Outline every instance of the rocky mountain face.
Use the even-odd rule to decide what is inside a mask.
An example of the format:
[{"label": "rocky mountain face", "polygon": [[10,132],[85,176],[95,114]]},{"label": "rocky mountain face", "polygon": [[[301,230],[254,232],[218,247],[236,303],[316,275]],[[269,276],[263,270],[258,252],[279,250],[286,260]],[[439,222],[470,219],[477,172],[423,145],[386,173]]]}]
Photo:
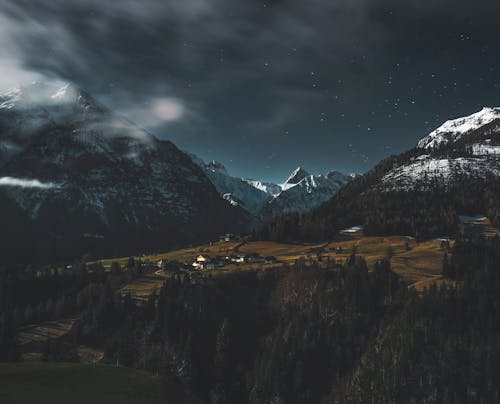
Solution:
[{"label": "rocky mountain face", "polygon": [[231,176],[227,171],[223,164],[215,161],[205,163],[196,156],[192,156],[193,160],[201,166],[220,194],[234,205],[242,207],[258,218],[265,221],[284,214],[293,212],[304,213],[318,206],[332,197],[342,187],[350,181],[353,177],[333,171],[325,175],[311,175],[301,167],[296,168],[284,183],[279,185],[250,179],[244,179]]},{"label": "rocky mountain face", "polygon": [[286,181],[282,184],[282,190],[286,190],[291,188],[297,185],[298,184],[307,177],[311,176],[308,172],[301,167],[300,166],[294,170],[290,175]]},{"label": "rocky mountain face", "polygon": [[29,86],[13,90],[0,96],[0,221],[4,226],[0,241],[12,258],[22,260],[24,256],[51,260],[70,257],[87,252],[106,255],[122,253],[133,254],[143,249],[167,248],[210,239],[226,231],[243,230],[250,222],[249,215],[239,207],[231,205],[221,197],[203,171],[189,157],[170,142],[159,140],[98,103],[86,93],[71,85],[55,85],[51,83],[34,83]]}]

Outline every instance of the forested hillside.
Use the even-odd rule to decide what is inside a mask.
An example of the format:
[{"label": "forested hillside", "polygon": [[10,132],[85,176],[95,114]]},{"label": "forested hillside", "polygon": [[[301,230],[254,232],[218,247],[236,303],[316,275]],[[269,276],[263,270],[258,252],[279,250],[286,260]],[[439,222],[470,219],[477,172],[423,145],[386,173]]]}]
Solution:
[{"label": "forested hillside", "polygon": [[118,293],[120,286],[147,270],[131,259],[124,268],[116,264],[108,272],[98,265],[80,266],[58,270],[5,272],[1,294],[0,357],[5,362],[20,359],[17,328],[28,322],[77,315],[77,324],[68,335],[44,346],[42,359],[46,361],[79,361],[75,346],[85,345],[103,350],[103,362],[143,369],[181,383],[185,389],[210,403],[348,403],[455,402],[494,402],[498,399],[500,324],[498,316],[500,279],[498,270],[500,239],[464,238],[458,240],[443,263],[444,284],[419,293],[403,285],[392,272],[388,261],[382,259],[369,271],[363,258],[354,250],[346,262],[326,265],[303,259],[291,266],[263,271],[240,271],[216,277],[180,276],[167,279],[161,290],[139,305],[126,294]]},{"label": "forested hillside", "polygon": [[500,299],[498,292],[500,285],[500,274],[498,264],[500,256],[500,239],[457,240],[453,252],[453,258],[444,266],[445,274],[455,281],[454,285],[428,289],[422,296],[410,292],[395,304],[390,322],[384,332],[364,355],[353,375],[349,384],[346,402],[353,403],[375,402],[379,403],[424,402],[453,403],[495,403],[500,399],[500,319],[499,315]]},{"label": "forested hillside", "polygon": [[350,226],[363,225],[365,235],[380,235],[403,234],[422,239],[441,236],[455,236],[459,230],[459,215],[472,215],[480,213],[487,215],[493,224],[498,224],[500,215],[500,180],[498,176],[488,174],[482,177],[474,176],[467,173],[457,175],[444,186],[438,179],[430,180],[424,177],[410,189],[388,189],[381,186],[381,180],[391,167],[400,165],[402,161],[412,158],[417,151],[411,151],[406,154],[390,158],[382,162],[366,174],[354,180],[329,201],[310,212],[302,215],[296,214],[285,215],[268,224],[253,236],[257,239],[267,239],[281,241],[309,241],[328,240],[337,236],[339,231]]}]

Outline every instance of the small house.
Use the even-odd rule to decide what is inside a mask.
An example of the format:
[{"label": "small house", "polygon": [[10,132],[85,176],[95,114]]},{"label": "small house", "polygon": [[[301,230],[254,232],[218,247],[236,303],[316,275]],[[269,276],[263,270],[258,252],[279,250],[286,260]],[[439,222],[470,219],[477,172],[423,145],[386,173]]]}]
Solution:
[{"label": "small house", "polygon": [[246,256],[244,255],[241,255],[237,256],[234,262],[239,263],[245,263],[246,261]]},{"label": "small house", "polygon": [[209,259],[210,258],[202,255],[200,255],[196,258],[196,262],[200,264],[203,263],[207,262]]},{"label": "small house", "polygon": [[222,242],[238,241],[238,237],[233,234],[229,233],[223,235],[218,239]]}]

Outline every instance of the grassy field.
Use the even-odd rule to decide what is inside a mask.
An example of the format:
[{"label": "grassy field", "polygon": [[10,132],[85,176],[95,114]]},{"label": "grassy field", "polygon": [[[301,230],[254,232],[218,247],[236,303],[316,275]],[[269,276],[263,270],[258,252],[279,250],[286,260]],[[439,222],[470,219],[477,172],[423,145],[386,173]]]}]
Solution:
[{"label": "grassy field", "polygon": [[14,364],[0,364],[0,403],[5,404],[134,404],[195,404],[200,402],[192,398],[187,397],[178,386],[172,384],[167,386],[157,378],[147,373],[127,368],[103,365],[66,364],[58,363],[18,363]]},{"label": "grassy field", "polygon": [[436,240],[419,243],[415,243],[409,251],[405,251],[394,255],[391,260],[391,266],[394,272],[406,282],[420,291],[434,283],[440,284],[443,280],[441,275],[445,251],[441,247],[441,241]]},{"label": "grassy field", "polygon": [[[262,256],[273,256],[279,261],[275,264],[232,264],[210,272],[215,276],[222,276],[228,272],[244,270],[266,269],[292,263],[299,259],[316,261],[321,255],[323,263],[328,259],[342,264],[353,251],[365,258],[369,267],[373,267],[376,261],[390,256],[393,270],[405,282],[420,289],[434,282],[440,282],[444,251],[441,247],[441,240],[434,240],[418,243],[413,239],[405,236],[396,236],[378,237],[364,236],[361,232],[357,232],[344,240],[340,241],[310,245],[302,244],[286,244],[274,242],[262,241],[244,243],[228,242],[221,242],[154,255],[140,258],[154,262],[159,260],[176,261],[183,263],[190,263],[200,254],[211,256],[237,254],[247,254],[256,253]],[[159,289],[168,275],[158,270],[156,273],[139,278],[122,289],[125,293],[130,293],[133,297],[144,299],[154,291]],[[103,260],[103,264],[108,267],[114,260]],[[126,263],[127,258],[122,258],[115,261]]]},{"label": "grassy field", "polygon": [[[217,255],[246,254],[256,253],[262,256],[274,256],[279,262],[275,264],[265,264],[261,263],[247,264],[231,264],[210,272],[215,276],[219,276],[232,271],[263,269],[278,267],[284,264],[291,264],[299,259],[318,260],[318,249],[323,260],[330,259],[342,264],[355,249],[357,255],[364,256],[370,268],[378,260],[390,257],[393,270],[405,283],[420,290],[433,284],[445,282],[441,275],[444,252],[441,246],[441,240],[431,240],[417,243],[414,239],[404,236],[389,236],[381,237],[364,236],[361,229],[347,235],[343,241],[315,244],[287,244],[265,241],[260,241],[244,243],[236,242],[220,242],[158,254],[141,257],[141,259],[156,262],[160,260],[175,261],[188,264],[192,263],[198,255],[203,254],[212,257]],[[126,286],[123,290],[135,297],[142,299],[148,296],[155,290],[159,289],[168,275],[159,271],[154,274],[143,277]],[[468,231],[478,232],[486,236],[492,236],[500,234],[500,230],[492,226],[488,219],[468,223]],[[128,257],[100,261],[106,267],[110,267],[113,261],[126,264]]]}]

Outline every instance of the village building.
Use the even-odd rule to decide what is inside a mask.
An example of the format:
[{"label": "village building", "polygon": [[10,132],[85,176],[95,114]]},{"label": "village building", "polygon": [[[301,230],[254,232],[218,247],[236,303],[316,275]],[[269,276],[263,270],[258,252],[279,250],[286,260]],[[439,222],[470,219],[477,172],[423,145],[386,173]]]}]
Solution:
[{"label": "village building", "polygon": [[225,242],[236,241],[237,239],[237,238],[234,234],[228,233],[223,235],[219,237],[220,242]]},{"label": "village building", "polygon": [[162,260],[157,261],[156,265],[159,269],[164,270],[165,270],[167,263],[167,261],[162,259]]},{"label": "village building", "polygon": [[196,259],[196,262],[201,263],[207,262],[209,259],[209,257],[203,255],[199,255]]},{"label": "village building", "polygon": [[245,263],[246,257],[243,255],[239,255],[241,256],[237,256],[234,260],[235,263]]}]

